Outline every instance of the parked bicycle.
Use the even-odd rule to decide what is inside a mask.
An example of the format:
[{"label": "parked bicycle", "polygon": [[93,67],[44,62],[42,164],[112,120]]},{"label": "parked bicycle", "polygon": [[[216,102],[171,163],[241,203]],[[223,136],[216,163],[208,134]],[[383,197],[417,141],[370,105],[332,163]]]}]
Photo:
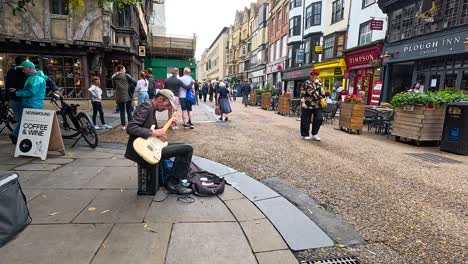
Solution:
[{"label": "parked bicycle", "polygon": [[10,132],[11,133],[12,132],[16,122],[14,114],[12,110],[9,105],[8,105],[4,102],[0,102],[0,134],[6,127]]},{"label": "parked bicycle", "polygon": [[57,109],[57,115],[59,124],[63,138],[67,139],[71,139],[76,137],[80,135],[73,144],[72,147],[74,147],[81,138],[84,138],[85,140],[91,148],[97,147],[98,143],[98,136],[93,124],[90,118],[86,113],[77,111],[79,104],[68,104],[64,101],[62,96],[52,93],[51,96],[51,102]]}]

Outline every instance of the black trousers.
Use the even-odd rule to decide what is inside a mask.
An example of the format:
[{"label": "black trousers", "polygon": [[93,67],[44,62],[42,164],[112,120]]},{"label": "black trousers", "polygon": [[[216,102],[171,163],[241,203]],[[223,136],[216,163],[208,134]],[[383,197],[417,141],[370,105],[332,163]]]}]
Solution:
[{"label": "black trousers", "polygon": [[312,131],[312,135],[317,135],[318,133],[323,120],[323,113],[321,108],[313,109],[306,109],[302,108],[301,121],[301,126],[300,128],[301,132],[301,136],[306,137],[310,136],[309,132],[312,116],[313,114]]},{"label": "black trousers", "polygon": [[203,93],[203,101],[206,102],[207,97],[207,93]]},{"label": "black trousers", "polygon": [[173,177],[177,180],[186,179],[188,175],[193,153],[193,148],[191,145],[182,143],[169,143],[168,146],[164,147],[161,154],[161,159],[169,159],[174,157],[173,173]]},{"label": "black trousers", "polygon": [[104,117],[104,115],[101,102],[92,102],[93,109],[93,113],[92,120],[94,125],[96,125],[96,120],[97,114],[99,111],[100,120],[103,126],[105,124]]},{"label": "black trousers", "polygon": [[132,117],[133,108],[132,101],[128,101],[126,102],[122,102],[118,103],[120,115],[121,123],[122,127],[126,125],[125,118],[125,111],[127,112],[127,116],[128,122],[132,121],[133,118]]}]

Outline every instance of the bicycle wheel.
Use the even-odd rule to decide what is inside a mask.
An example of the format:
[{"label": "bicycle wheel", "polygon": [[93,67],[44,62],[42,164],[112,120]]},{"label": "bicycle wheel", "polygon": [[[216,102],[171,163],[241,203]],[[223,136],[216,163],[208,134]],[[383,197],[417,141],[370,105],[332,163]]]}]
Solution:
[{"label": "bicycle wheel", "polygon": [[301,117],[302,109],[301,105],[298,105],[295,110],[294,113],[298,118]]},{"label": "bicycle wheel", "polygon": [[79,135],[81,133],[80,132],[72,121],[70,117],[70,116],[57,112],[57,115],[59,126],[61,130],[62,138],[69,139],[73,138]]},{"label": "bicycle wheel", "polygon": [[91,148],[93,148],[97,147],[98,143],[98,136],[93,124],[89,116],[82,112],[79,112],[77,116],[78,122],[80,123],[81,127],[81,132],[85,140]]},{"label": "bicycle wheel", "polygon": [[16,123],[15,116],[13,110],[9,107],[7,108],[6,109],[6,116],[2,117],[2,119],[0,122],[0,124],[4,122],[5,123],[5,127],[9,130],[10,134],[13,130],[13,126],[14,127]]}]

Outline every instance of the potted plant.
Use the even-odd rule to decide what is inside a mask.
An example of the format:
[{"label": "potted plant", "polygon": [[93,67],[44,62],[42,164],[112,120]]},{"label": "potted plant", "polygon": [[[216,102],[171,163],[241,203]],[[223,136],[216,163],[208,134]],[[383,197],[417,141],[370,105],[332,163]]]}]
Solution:
[{"label": "potted plant", "polygon": [[392,129],[392,134],[398,142],[402,138],[413,140],[419,143],[423,141],[439,141],[441,140],[445,114],[445,107],[447,104],[463,100],[468,100],[468,95],[458,89],[449,88],[435,93],[401,93],[396,95],[392,98],[391,103],[396,108],[393,128]]},{"label": "potted plant", "polygon": [[278,100],[278,114],[284,115],[289,114],[290,110],[290,93],[288,92],[284,92],[283,95],[280,95]]},{"label": "potted plant", "polygon": [[341,130],[345,130],[350,133],[352,133],[354,129],[358,134],[362,133],[363,124],[364,120],[364,114],[365,106],[362,98],[354,94],[350,94],[345,97],[344,102],[340,106],[339,123],[339,127]]},{"label": "potted plant", "polygon": [[261,108],[265,110],[269,110],[271,108],[272,98],[272,93],[271,88],[267,86],[263,91],[262,95]]}]

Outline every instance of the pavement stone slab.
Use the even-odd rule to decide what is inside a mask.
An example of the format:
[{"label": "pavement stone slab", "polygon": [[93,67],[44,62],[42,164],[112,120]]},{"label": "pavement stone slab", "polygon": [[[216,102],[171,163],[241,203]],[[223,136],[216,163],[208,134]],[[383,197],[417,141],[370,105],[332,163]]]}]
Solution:
[{"label": "pavement stone slab", "polygon": [[34,159],[23,157],[13,157],[13,154],[6,156],[0,156],[0,164],[5,165],[17,165],[17,166],[25,164],[30,162]]},{"label": "pavement stone slab", "polygon": [[62,167],[54,172],[45,172],[25,171],[19,172],[21,185],[25,188],[38,189],[52,189],[57,188],[70,189],[74,189],[83,188],[87,182],[101,172],[105,168],[101,167],[80,167],[67,165]]},{"label": "pavement stone slab", "polygon": [[[257,263],[254,256],[242,231],[237,223],[181,223],[179,224],[174,224],[166,260],[166,264],[184,264],[188,263],[195,264],[216,264],[220,263],[227,264],[252,264]],[[199,238],[210,238],[202,241]]]},{"label": "pavement stone slab", "polygon": [[284,241],[281,236],[270,222],[268,219],[261,219],[259,220],[255,220],[243,222],[240,222],[241,226],[249,241],[252,248],[255,253],[275,250],[288,249],[287,245]]},{"label": "pavement stone slab", "polygon": [[161,202],[165,200],[170,194],[165,188],[161,187],[160,187],[153,199],[154,202]]},{"label": "pavement stone slab", "polygon": [[42,190],[34,190],[24,189],[23,187],[23,191],[25,195],[28,202],[32,200],[38,196],[44,191]]},{"label": "pavement stone slab", "polygon": [[55,164],[62,165],[67,164],[73,162],[73,159],[65,158],[61,158],[57,157],[55,158],[47,158],[49,159],[42,161],[44,160],[34,160],[33,163],[42,164]]},{"label": "pavement stone slab", "polygon": [[30,225],[14,240],[2,248],[0,248],[0,255],[1,263],[9,264],[44,263],[88,264],[104,239],[111,229],[111,225]]},{"label": "pavement stone slab", "polygon": [[275,226],[292,250],[296,251],[315,248],[328,247],[333,246],[334,242],[310,219],[301,211],[283,197],[279,197],[275,198],[254,202],[257,206]]},{"label": "pavement stone slab", "polygon": [[86,184],[86,188],[107,189],[138,189],[138,184],[137,167],[106,167],[95,177]]},{"label": "pavement stone slab", "polygon": [[97,192],[92,190],[49,190],[43,192],[28,204],[33,224],[46,223],[70,223],[82,210],[86,206],[93,200]]},{"label": "pavement stone slab", "polygon": [[18,166],[16,163],[16,165],[14,164],[0,164],[0,171],[5,172],[10,171],[14,168]]},{"label": "pavement stone slab", "polygon": [[192,159],[192,160],[196,165],[205,170],[215,174],[219,176],[221,176],[232,173],[237,172],[237,171],[229,167],[222,164],[218,163],[217,162],[202,158],[197,158],[199,159]]},{"label": "pavement stone slab", "polygon": [[112,159],[114,158],[108,159],[92,159],[86,158],[88,159],[79,159],[70,164],[74,166],[84,166],[82,167],[91,166],[95,166],[102,167],[100,166],[107,167],[125,167],[134,166],[135,164],[134,162],[127,159]]},{"label": "pavement stone slab", "polygon": [[119,154],[123,156],[124,155],[126,150],[124,149],[105,148],[102,148],[99,147],[95,148],[96,151],[101,152],[116,154]]},{"label": "pavement stone slab", "polygon": [[212,222],[231,221],[235,221],[234,217],[218,197],[201,197],[191,196],[194,200],[193,204],[182,201],[180,196],[170,195],[164,201],[152,203],[144,222],[166,222],[170,223],[189,222]]},{"label": "pavement stone slab", "polygon": [[223,193],[218,195],[218,197],[224,201],[239,199],[245,198],[242,194],[231,186],[227,185],[226,185]]},{"label": "pavement stone slab", "polygon": [[299,263],[292,253],[288,250],[278,250],[280,251],[276,251],[257,253],[256,256],[259,264],[299,264]]},{"label": "pavement stone slab", "polygon": [[229,174],[224,176],[227,182],[244,195],[251,201],[256,201],[270,198],[279,197],[280,195],[268,187],[249,176],[245,174],[241,173],[235,173]]},{"label": "pavement stone slab", "polygon": [[65,156],[66,158],[81,159],[108,159],[112,157],[114,153],[101,152],[93,150],[89,148],[87,149],[82,149],[78,150],[72,149],[67,149],[66,151],[67,155]]},{"label": "pavement stone slab", "polygon": [[40,164],[31,163],[23,165],[15,168],[16,171],[53,171],[61,167],[60,165],[54,164]]},{"label": "pavement stone slab", "polygon": [[[138,196],[136,190],[122,190],[124,191],[116,190],[103,190],[98,193],[96,197],[87,208],[85,208],[77,218],[72,222],[77,223],[138,223],[142,222],[145,215],[152,200],[152,196]],[[96,208],[96,210],[90,212],[89,208]]]},{"label": "pavement stone slab", "polygon": [[240,199],[225,201],[225,203],[234,215],[239,222],[265,218],[265,217],[262,213],[250,200],[243,198],[244,199]]},{"label": "pavement stone slab", "polygon": [[164,264],[165,257],[169,240],[171,229],[171,224],[165,223],[153,223],[141,224],[116,224],[100,248],[96,256],[91,264],[106,264],[111,263],[116,264],[120,263],[124,264],[131,263],[141,263]]}]

